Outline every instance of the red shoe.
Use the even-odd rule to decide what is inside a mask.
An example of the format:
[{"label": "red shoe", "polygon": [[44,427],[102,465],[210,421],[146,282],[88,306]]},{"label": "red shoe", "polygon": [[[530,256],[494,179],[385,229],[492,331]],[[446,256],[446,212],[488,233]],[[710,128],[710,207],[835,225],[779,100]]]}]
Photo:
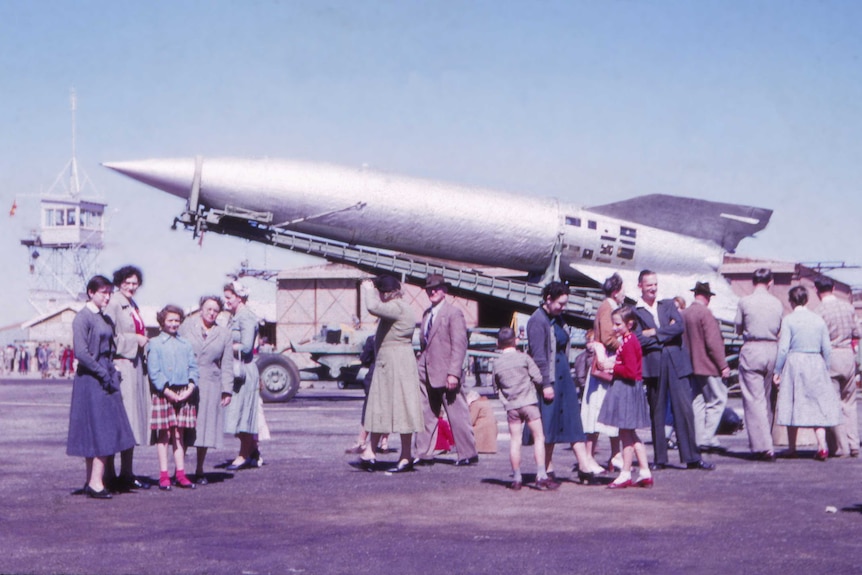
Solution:
[{"label": "red shoe", "polygon": [[816,460],[821,461],[826,461],[829,455],[828,450],[824,449],[825,450],[820,450],[816,453],[815,458]]},{"label": "red shoe", "polygon": [[646,488],[650,488],[654,485],[654,481],[652,476],[648,477],[640,478],[634,483],[634,486],[639,487]]},{"label": "red shoe", "polygon": [[630,478],[621,482],[613,482],[607,485],[607,489],[622,489],[631,487],[633,484]]}]

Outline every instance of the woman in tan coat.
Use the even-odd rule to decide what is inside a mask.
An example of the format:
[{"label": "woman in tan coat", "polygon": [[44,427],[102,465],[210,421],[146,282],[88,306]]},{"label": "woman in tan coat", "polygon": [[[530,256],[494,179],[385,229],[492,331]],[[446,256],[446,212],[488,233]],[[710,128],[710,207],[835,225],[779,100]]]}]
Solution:
[{"label": "woman in tan coat", "polygon": [[[150,445],[150,423],[151,399],[149,383],[144,374],[144,349],[147,344],[146,328],[138,306],[133,298],[143,281],[142,271],[135,266],[127,265],[116,270],[113,275],[113,280],[116,290],[104,313],[113,321],[115,334],[115,348],[114,363],[121,376],[121,393],[123,402],[135,439],[136,445]],[[121,469],[116,488],[122,491],[132,489],[149,489],[149,483],[138,480],[133,473],[133,455],[134,447],[121,451]],[[113,474],[113,458],[108,461],[108,475]]]},{"label": "woman in tan coat", "polygon": [[380,276],[372,282],[367,280],[362,283],[364,300],[369,313],[380,319],[375,339],[376,357],[372,382],[363,426],[372,434],[359,462],[359,467],[368,471],[374,471],[376,462],[374,450],[382,434],[399,433],[401,438],[401,451],[397,465],[387,470],[393,474],[414,470],[411,450],[412,434],[421,430],[424,425],[421,404],[418,371],[412,340],[416,324],[416,315],[407,303],[403,301],[400,282],[391,276]]}]

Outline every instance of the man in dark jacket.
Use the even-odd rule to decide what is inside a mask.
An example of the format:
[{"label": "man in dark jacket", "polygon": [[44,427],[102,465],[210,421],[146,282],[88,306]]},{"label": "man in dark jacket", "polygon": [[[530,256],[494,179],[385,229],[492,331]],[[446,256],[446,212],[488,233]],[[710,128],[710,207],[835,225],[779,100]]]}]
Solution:
[{"label": "man in dark jacket", "polygon": [[713,470],[715,465],[702,460],[696,442],[690,383],[692,368],[688,352],[683,346],[684,321],[672,299],[657,301],[658,280],[655,272],[644,270],[639,275],[638,284],[642,294],[636,305],[637,322],[635,326],[635,333],[641,345],[643,354],[643,375],[651,411],[654,454],[654,467],[659,469],[668,466],[667,441],[665,431],[666,409],[669,398],[673,415],[681,461],[689,469]]}]

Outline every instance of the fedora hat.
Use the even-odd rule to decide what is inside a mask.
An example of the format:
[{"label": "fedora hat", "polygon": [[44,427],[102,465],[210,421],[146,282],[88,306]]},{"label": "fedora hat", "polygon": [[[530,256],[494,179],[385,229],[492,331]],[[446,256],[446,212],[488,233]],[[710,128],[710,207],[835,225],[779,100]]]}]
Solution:
[{"label": "fedora hat", "polygon": [[710,286],[708,282],[703,282],[697,281],[695,287],[691,290],[695,295],[699,294],[706,295],[712,297],[717,295],[711,291]]},{"label": "fedora hat", "polygon": [[432,289],[444,286],[446,287],[450,287],[450,285],[444,278],[441,274],[431,274],[427,277],[425,285],[425,289]]}]

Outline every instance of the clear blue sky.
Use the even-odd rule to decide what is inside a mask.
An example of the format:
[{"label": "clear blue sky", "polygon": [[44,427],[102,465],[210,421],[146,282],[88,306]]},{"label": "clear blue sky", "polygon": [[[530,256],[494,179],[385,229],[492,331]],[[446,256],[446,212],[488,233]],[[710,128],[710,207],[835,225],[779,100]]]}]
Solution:
[{"label": "clear blue sky", "polygon": [[[563,199],[590,206],[658,192],[774,208],[772,223],[758,238],[743,241],[737,253],[794,261],[839,260],[861,264],[862,164],[862,4],[850,1],[654,1],[535,2],[39,1],[0,1],[0,265],[7,271],[0,326],[31,317],[26,301],[28,253],[18,242],[37,221],[38,192],[48,188],[70,156],[69,88],[78,93],[78,159],[111,210],[103,272],[130,261],[143,267],[147,277],[138,297],[143,304],[193,304],[200,293],[218,291],[225,273],[247,256],[257,268],[296,264],[295,256],[209,235],[200,249],[189,235],[168,229],[182,202],[101,168],[101,161],[183,156],[272,156],[328,161]],[[846,272],[835,276],[862,286],[862,274]],[[5,215],[16,194],[20,210],[13,219]]]}]

